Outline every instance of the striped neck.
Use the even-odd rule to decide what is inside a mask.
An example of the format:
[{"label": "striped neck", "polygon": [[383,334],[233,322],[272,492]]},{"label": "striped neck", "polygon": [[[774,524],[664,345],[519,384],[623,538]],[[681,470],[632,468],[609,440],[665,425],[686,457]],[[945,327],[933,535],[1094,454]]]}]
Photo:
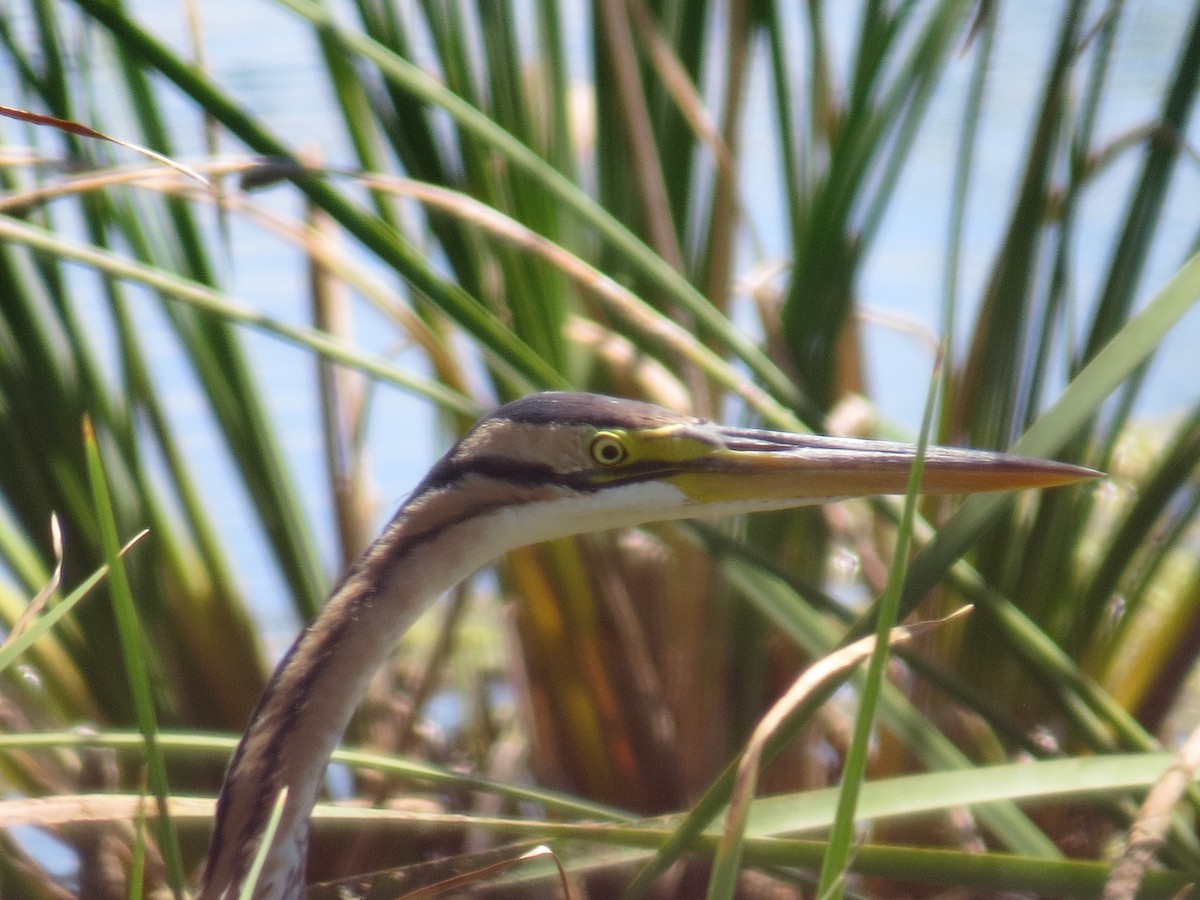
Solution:
[{"label": "striped neck", "polygon": [[[241,887],[259,845],[269,816],[283,786],[288,788],[287,802],[254,896],[258,900],[290,900],[303,895],[309,819],[329,760],[375,670],[385,662],[401,635],[431,602],[485,564],[512,548],[549,539],[668,517],[663,512],[681,505],[681,492],[667,484],[643,482],[593,493],[562,485],[548,472],[535,476],[520,467],[507,474],[490,464],[483,473],[464,469],[449,479],[434,476],[437,468],[346,575],[314,622],[301,633],[272,676],[228,769],[219,800],[200,900],[227,900]],[[631,505],[629,491],[635,491],[639,502]]]},{"label": "striped neck", "polygon": [[419,492],[401,508],[385,530],[344,577],[317,618],[297,638],[272,676],[232,759],[218,801],[214,831],[200,898],[210,900],[235,896],[245,878],[280,790],[288,787],[288,799],[254,896],[260,900],[303,896],[309,818],[330,757],[376,669],[388,658],[400,636],[432,601],[510,546],[505,528],[497,527],[498,507],[493,503],[465,505],[462,491],[453,485]]}]

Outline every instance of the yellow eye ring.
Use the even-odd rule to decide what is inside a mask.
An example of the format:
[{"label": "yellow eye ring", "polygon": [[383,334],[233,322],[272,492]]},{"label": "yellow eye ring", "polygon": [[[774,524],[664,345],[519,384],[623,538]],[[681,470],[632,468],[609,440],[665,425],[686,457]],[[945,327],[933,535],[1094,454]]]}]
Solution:
[{"label": "yellow eye ring", "polygon": [[613,466],[622,462],[628,457],[628,450],[618,434],[610,432],[599,432],[592,438],[589,448],[589,452],[594,462],[602,466]]}]

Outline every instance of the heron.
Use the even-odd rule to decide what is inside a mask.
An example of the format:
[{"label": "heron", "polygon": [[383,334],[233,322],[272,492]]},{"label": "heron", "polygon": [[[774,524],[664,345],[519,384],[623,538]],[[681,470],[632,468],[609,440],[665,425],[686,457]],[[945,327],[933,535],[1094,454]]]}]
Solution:
[{"label": "heron", "polygon": [[[286,786],[286,802],[255,888],[257,900],[292,900],[303,895],[310,817],[331,756],[375,670],[387,659],[399,638],[428,604],[501,554],[521,546],[583,533],[678,519],[735,515],[825,503],[858,496],[904,493],[918,449],[909,444],[725,426],[642,402],[584,393],[552,392],[531,395],[502,406],[480,420],[432,467],[375,540],[346,572],[315,619],[299,635],[270,678],[228,767],[219,797],[200,898],[226,900],[239,892],[262,841],[276,799]],[[925,453],[921,492],[931,495],[1050,487],[1082,481],[1099,474],[1080,466],[986,451],[929,446]]]}]

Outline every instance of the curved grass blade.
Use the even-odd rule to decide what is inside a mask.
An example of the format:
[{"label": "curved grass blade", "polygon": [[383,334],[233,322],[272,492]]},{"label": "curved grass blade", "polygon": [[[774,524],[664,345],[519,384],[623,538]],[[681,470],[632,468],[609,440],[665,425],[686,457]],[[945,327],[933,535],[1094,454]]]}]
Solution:
[{"label": "curved grass blade", "polygon": [[221,293],[199,283],[86,244],[74,241],[6,216],[0,216],[0,239],[21,243],[94,268],[113,276],[145,284],[167,296],[220,316],[228,321],[256,329],[314,351],[334,362],[356,369],[430,399],[447,410],[473,416],[480,414],[473,401],[437,382],[414,375],[385,360],[344,344],[315,329],[298,328],[276,320],[246,305],[232,301]]},{"label": "curved grass blade", "polygon": [[117,138],[76,122],[8,106],[0,105],[0,115],[42,126],[49,126],[77,136],[106,141],[141,154],[207,186],[209,182],[193,169],[151,149]]},{"label": "curved grass blade", "polygon": [[[874,657],[879,642],[876,636],[870,636],[833,652],[806,669],[783,696],[759,722],[739,762],[721,840],[717,847],[707,894],[708,900],[732,900],[736,892],[745,842],[747,817],[755,792],[764,754],[773,735],[782,728],[795,709],[825,683],[857,666],[865,659]],[[826,860],[835,860],[834,865],[839,874],[844,868],[845,858],[836,851],[836,844],[832,839]],[[912,632],[902,628],[889,631],[885,643],[911,640]],[[839,816],[846,805],[847,791],[843,790],[838,808]],[[825,884],[818,890],[823,895],[829,890]]]},{"label": "curved grass blade", "polygon": [[[953,772],[930,773],[885,779],[865,784],[859,803],[862,817],[875,820],[928,814],[963,805],[977,807],[1001,801],[1034,801],[1066,796],[1102,800],[1151,787],[1174,762],[1170,753],[1119,755],[1010,764]],[[856,849],[852,870],[858,873],[918,881],[1031,891],[1040,895],[1093,894],[1101,889],[1109,869],[1108,862],[1036,858],[1017,855],[861,845]],[[484,827],[499,835],[588,842],[627,850],[618,856],[625,864],[645,859],[665,841],[681,818],[674,816],[617,824],[433,814],[320,805],[314,814],[317,823],[333,820],[411,829],[417,821],[426,829],[443,827],[457,834],[465,825]],[[837,788],[767,797],[752,802],[745,850],[747,863],[756,866],[816,866],[827,848],[824,842],[775,837],[829,827],[837,810]],[[51,798],[38,803],[22,800],[0,802],[0,824],[59,824],[133,819],[141,801],[137,795],[87,795]],[[1148,873],[1143,896],[1168,896],[1200,873],[1180,869]],[[172,797],[172,813],[181,822],[205,823],[211,819],[214,801]],[[711,830],[697,836],[690,849],[712,853],[720,836]],[[594,869],[595,856],[567,862],[568,871]]]},{"label": "curved grass blade", "polygon": [[[373,770],[395,778],[440,788],[492,794],[515,804],[534,804],[564,819],[573,817],[602,822],[632,822],[637,818],[633,813],[548,789],[497,781],[480,776],[467,774],[409,758],[351,749],[339,748],[333,752],[332,761],[354,770]],[[139,732],[113,730],[96,732],[76,730],[0,735],[0,752],[61,748],[104,747],[128,754],[144,750],[144,740]],[[160,750],[174,757],[225,761],[237,747],[238,737],[166,731],[158,733],[157,742]]]}]

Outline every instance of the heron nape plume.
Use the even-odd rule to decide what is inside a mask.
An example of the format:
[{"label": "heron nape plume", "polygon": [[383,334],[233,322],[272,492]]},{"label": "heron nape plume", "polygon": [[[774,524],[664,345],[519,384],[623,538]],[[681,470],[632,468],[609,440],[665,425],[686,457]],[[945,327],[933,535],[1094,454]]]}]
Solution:
[{"label": "heron nape plume", "polygon": [[[310,815],[330,757],[374,671],[386,660],[400,636],[430,602],[497,556],[516,547],[580,533],[674,519],[732,515],[823,503],[842,498],[904,492],[917,448],[897,443],[805,435],[723,426],[644,403],[582,393],[542,393],[513,402],[484,417],[432,468],[379,536],[347,572],[316,619],[302,632],[271,677],[229,766],[219,799],[201,896],[205,900],[236,897],[258,849],[275,800],[286,786],[287,800],[254,894],[255,898],[291,898],[303,895]],[[922,493],[955,494],[1064,485],[1094,477],[1097,473],[1079,466],[982,451],[929,447],[924,458]]]}]

